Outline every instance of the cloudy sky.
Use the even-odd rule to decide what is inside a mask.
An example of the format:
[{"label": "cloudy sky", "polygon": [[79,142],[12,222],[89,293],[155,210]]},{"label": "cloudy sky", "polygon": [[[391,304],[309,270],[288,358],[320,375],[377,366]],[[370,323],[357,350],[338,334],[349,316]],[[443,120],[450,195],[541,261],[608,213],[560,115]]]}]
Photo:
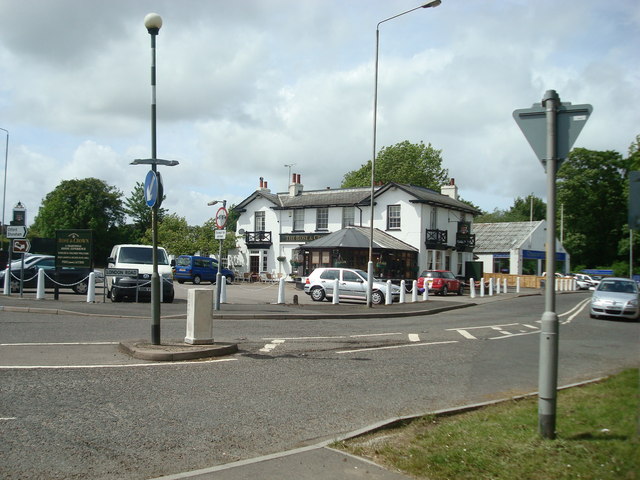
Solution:
[{"label": "cloudy sky", "polygon": [[[164,207],[196,226],[213,217],[215,208],[205,206],[210,199],[225,199],[235,204],[255,191],[262,175],[273,192],[287,190],[289,169],[301,175],[305,190],[339,186],[345,172],[358,168],[371,158],[376,24],[421,4],[416,0],[0,0],[0,127],[9,131],[5,219],[19,200],[24,204],[31,224],[44,196],[65,179],[97,177],[129,195],[136,182],[143,182],[147,167],[129,165],[134,158],[150,158],[150,39],[142,21],[148,12],[160,13],[164,23],[157,39],[157,157],[179,160],[180,166],[162,168],[167,198]],[[512,118],[512,111],[541,101],[544,91],[555,88],[563,102],[592,104],[594,111],[574,146],[598,150],[614,150],[624,154],[640,130],[640,2],[633,0],[444,0],[438,8],[420,9],[380,25],[378,149],[404,141],[430,143],[442,152],[444,166],[459,187],[461,196],[487,211],[511,207],[514,198],[534,194],[546,199],[544,170]],[[4,152],[5,131],[0,131],[0,151]]]}]

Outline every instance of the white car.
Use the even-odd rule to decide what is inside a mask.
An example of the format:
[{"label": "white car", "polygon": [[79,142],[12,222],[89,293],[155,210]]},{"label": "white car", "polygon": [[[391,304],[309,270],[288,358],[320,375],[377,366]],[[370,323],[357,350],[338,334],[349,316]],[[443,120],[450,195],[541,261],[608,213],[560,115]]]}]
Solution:
[{"label": "white car", "polygon": [[640,294],[638,285],[634,280],[627,278],[608,277],[600,281],[598,286],[593,293],[590,308],[590,316],[593,318],[598,318],[602,316],[624,318],[635,320],[640,319]]},{"label": "white car", "polygon": [[[321,301],[326,298],[333,298],[334,287],[336,278],[338,281],[338,298],[362,300],[366,300],[368,274],[362,270],[345,268],[316,268],[306,280],[304,290],[315,301]],[[386,284],[374,278],[373,282],[371,302],[374,304],[385,304]],[[392,300],[399,301],[400,291],[400,287],[392,284],[391,289]]]}]

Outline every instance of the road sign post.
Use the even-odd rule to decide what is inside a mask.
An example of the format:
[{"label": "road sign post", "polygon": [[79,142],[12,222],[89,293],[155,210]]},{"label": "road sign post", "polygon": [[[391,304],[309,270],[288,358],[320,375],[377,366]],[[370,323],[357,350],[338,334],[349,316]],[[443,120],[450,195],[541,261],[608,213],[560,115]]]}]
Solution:
[{"label": "road sign post", "polygon": [[592,111],[591,105],[577,105],[573,106],[569,103],[561,103],[559,96],[555,90],[547,90],[540,104],[535,104],[529,109],[521,109],[513,111],[513,117],[545,169],[547,176],[547,216],[545,306],[541,321],[539,372],[539,396],[538,409],[540,434],[545,438],[555,439],[558,363],[559,327],[558,317],[555,311],[555,283],[554,278],[556,267],[556,227],[555,223],[556,199],[556,173],[569,152]]},{"label": "road sign post", "polygon": [[[223,206],[218,209],[215,217],[217,229],[215,232],[215,238],[220,240],[219,241],[218,269],[216,276],[216,293],[214,305],[214,310],[219,312],[221,303],[220,296],[221,298],[222,279],[222,275],[221,271],[222,267],[222,247],[223,241],[226,236],[226,230],[224,230],[227,221],[228,215],[226,208],[226,200],[223,201]],[[221,231],[225,232],[224,236],[220,233]]]}]

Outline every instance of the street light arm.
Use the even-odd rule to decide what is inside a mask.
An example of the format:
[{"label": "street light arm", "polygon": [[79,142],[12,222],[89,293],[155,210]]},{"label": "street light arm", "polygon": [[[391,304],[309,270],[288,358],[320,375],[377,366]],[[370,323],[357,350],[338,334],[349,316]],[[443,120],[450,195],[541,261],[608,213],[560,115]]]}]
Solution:
[{"label": "street light arm", "polygon": [[381,21],[377,24],[377,29],[383,23],[396,18],[412,12],[421,8],[434,8],[440,5],[441,4],[441,0],[434,0],[425,4],[406,11],[385,19]]}]

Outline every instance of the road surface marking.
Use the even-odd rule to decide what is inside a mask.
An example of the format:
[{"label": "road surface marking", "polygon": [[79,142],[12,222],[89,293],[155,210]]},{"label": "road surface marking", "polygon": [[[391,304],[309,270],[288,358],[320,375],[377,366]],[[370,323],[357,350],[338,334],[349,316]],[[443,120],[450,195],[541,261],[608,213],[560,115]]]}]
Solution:
[{"label": "road surface marking", "polygon": [[0,370],[37,370],[58,369],[62,370],[67,369],[87,369],[110,368],[150,367],[161,366],[174,366],[178,365],[182,366],[189,365],[201,365],[206,364],[232,361],[236,361],[238,358],[226,358],[222,359],[216,359],[193,362],[181,361],[144,363],[130,364],[112,364],[90,365],[46,365],[26,366],[22,365],[10,366],[4,366],[0,365]]},{"label": "road surface marking", "polygon": [[286,341],[283,339],[275,339],[270,342],[272,343],[267,344],[261,349],[258,351],[268,353],[275,349],[277,346],[282,344]]},{"label": "road surface marking", "polygon": [[367,351],[395,349],[408,347],[421,346],[439,345],[444,344],[458,343],[458,341],[443,341],[441,342],[417,343],[405,344],[392,346],[374,347],[366,348],[350,350],[338,351],[335,353],[340,354],[355,353]]},{"label": "road surface marking", "polygon": [[410,342],[419,342],[420,340],[420,338],[418,334],[409,334],[408,337]]},{"label": "road surface marking", "polygon": [[90,345],[117,345],[121,342],[65,342],[53,343],[37,342],[32,343],[4,343],[0,344],[0,346],[6,347],[15,346],[67,346]]}]

